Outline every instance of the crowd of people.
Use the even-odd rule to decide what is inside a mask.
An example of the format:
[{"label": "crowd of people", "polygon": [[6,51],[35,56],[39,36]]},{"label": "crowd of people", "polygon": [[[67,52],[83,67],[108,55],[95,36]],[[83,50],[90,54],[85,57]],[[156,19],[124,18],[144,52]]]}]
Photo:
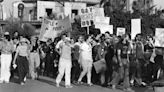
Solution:
[{"label": "crowd of people", "polygon": [[24,86],[27,76],[34,80],[39,78],[39,75],[51,77],[56,79],[56,86],[59,87],[64,75],[65,75],[65,88],[72,88],[72,83],[79,84],[83,84],[86,82],[88,86],[92,86],[93,84],[100,85],[104,87],[110,86],[114,89],[119,85],[123,85],[124,90],[132,91],[131,86],[146,86],[155,81],[161,78],[162,72],[164,68],[163,61],[163,48],[159,48],[155,47],[154,42],[154,38],[151,36],[147,36],[145,37],[141,34],[137,34],[135,39],[133,41],[130,35],[126,34],[119,36],[114,35],[107,32],[103,34],[93,35],[88,35],[86,36],[80,35],[77,40],[71,38],[64,34],[60,37],[53,39],[48,39],[47,42],[41,42],[36,36],[28,38],[20,36],[16,33],[11,40],[8,32],[6,32],[3,39],[1,39],[0,47],[1,57],[0,82],[3,83],[9,83],[10,79],[15,76],[15,70],[17,70],[17,76],[18,74],[20,84]]}]

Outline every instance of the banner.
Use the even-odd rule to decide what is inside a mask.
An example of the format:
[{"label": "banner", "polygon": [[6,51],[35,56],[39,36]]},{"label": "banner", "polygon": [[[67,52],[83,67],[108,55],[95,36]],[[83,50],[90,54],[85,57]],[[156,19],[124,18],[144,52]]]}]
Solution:
[{"label": "banner", "polygon": [[91,26],[91,20],[94,20],[94,12],[93,7],[86,7],[88,8],[84,8],[80,10],[81,23],[81,27],[86,27]]},{"label": "banner", "polygon": [[117,36],[121,36],[125,34],[126,33],[126,29],[124,28],[118,27],[117,30]]},{"label": "banner", "polygon": [[101,33],[104,33],[108,31],[109,32],[112,34],[113,34],[113,25],[105,24],[95,24],[95,28],[96,28],[100,29]]},{"label": "banner", "polygon": [[156,28],[155,35],[155,46],[158,47],[164,47],[164,28]]},{"label": "banner", "polygon": [[48,39],[49,38],[53,38],[58,37],[58,35],[64,31],[71,31],[71,24],[69,18],[70,17],[67,17],[62,20],[53,20],[45,19],[43,20],[41,29],[40,36],[39,35],[40,40],[44,41]]},{"label": "banner", "polygon": [[132,19],[131,22],[131,35],[132,39],[135,39],[135,36],[140,33],[141,33],[141,19]]}]

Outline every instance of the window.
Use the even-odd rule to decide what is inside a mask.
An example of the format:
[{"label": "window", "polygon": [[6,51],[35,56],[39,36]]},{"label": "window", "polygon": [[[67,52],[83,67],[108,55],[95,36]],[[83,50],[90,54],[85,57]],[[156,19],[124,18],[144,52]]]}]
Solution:
[{"label": "window", "polygon": [[46,8],[47,17],[48,15],[49,17],[52,13],[52,9],[50,8]]}]

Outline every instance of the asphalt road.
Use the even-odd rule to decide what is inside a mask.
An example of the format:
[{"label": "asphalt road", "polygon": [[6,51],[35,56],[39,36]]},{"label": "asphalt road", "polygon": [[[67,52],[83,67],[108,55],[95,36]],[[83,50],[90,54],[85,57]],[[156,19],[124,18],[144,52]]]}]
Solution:
[{"label": "asphalt road", "polygon": [[[64,83],[62,81],[61,85],[62,86],[58,88],[56,87],[55,86],[55,80],[50,78],[44,77],[42,77],[38,80],[30,80],[29,78],[24,86],[17,84],[19,83],[12,82],[8,84],[0,84],[0,92],[124,92],[120,90],[113,90],[110,88],[104,88],[100,86],[95,85],[90,87],[89,87],[86,85],[73,85],[73,88],[67,89],[64,87]],[[134,88],[135,90],[135,92],[153,92],[151,88]]]}]

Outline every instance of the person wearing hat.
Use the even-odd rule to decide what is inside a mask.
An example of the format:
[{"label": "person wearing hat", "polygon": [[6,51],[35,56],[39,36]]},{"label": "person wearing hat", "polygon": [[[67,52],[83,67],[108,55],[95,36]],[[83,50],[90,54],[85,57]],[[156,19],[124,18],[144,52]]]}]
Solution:
[{"label": "person wearing hat", "polygon": [[72,64],[71,60],[72,62],[71,57],[71,50],[72,46],[70,42],[70,38],[66,37],[63,44],[61,45],[60,46],[60,50],[59,51],[60,55],[59,64],[59,68],[58,69],[59,73],[56,79],[56,86],[59,87],[59,83],[60,83],[62,79],[64,74],[65,74],[65,87],[68,88],[72,88],[71,83],[71,70]]},{"label": "person wearing hat", "polygon": [[[25,38],[21,38],[23,39],[20,39],[20,43],[16,50],[16,53],[13,61],[13,65],[14,69],[16,66],[18,70],[19,81],[21,85],[24,85],[25,81],[26,80],[24,80],[28,72],[29,68],[28,59],[29,61],[29,47]],[[16,64],[16,60],[17,58],[17,62]]]},{"label": "person wearing hat", "polygon": [[10,75],[11,77],[10,71],[10,67],[12,59],[12,52],[14,51],[14,47],[12,42],[10,38],[9,32],[5,32],[4,37],[4,38],[0,44],[1,58],[1,67],[0,71],[1,69],[0,73],[1,77],[0,78],[0,82],[2,83],[6,82],[4,83],[9,83]]}]

